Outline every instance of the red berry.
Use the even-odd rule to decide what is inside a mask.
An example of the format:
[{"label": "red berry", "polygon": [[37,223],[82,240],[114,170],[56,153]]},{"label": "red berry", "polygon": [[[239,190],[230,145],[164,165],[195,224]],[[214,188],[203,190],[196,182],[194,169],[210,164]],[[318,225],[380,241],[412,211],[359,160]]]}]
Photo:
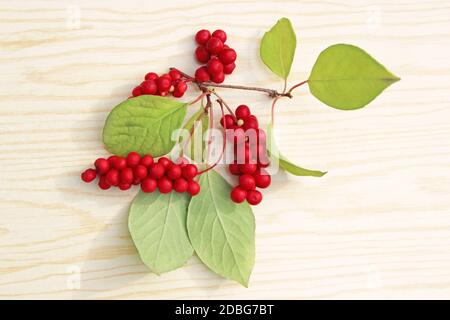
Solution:
[{"label": "red berry", "polygon": [[251,129],[257,130],[259,126],[258,121],[250,116],[244,122],[243,126],[244,130],[248,130]]},{"label": "red berry", "polygon": [[84,182],[88,183],[93,181],[96,177],[97,173],[96,174],[96,170],[92,169],[87,169],[81,174],[81,178]]},{"label": "red berry", "polygon": [[192,164],[189,164],[182,168],[182,174],[185,179],[190,180],[191,180],[197,175],[198,171],[197,167],[196,166]]},{"label": "red berry", "polygon": [[239,127],[235,127],[234,130],[233,135],[227,135],[227,137],[233,138],[235,146],[236,145],[240,145],[244,143],[246,138],[245,133],[243,129]]},{"label": "red berry", "polygon": [[201,63],[206,63],[208,62],[210,58],[210,54],[207,50],[205,46],[198,46],[195,51],[195,55],[197,60]]},{"label": "red berry", "polygon": [[134,180],[133,168],[125,168],[124,169],[120,171],[120,179],[121,183],[126,184],[131,184]]},{"label": "red berry", "polygon": [[207,42],[206,44],[206,48],[210,54],[218,54],[223,48],[223,43],[220,39],[215,37],[211,37]]},{"label": "red berry", "polygon": [[106,181],[109,185],[113,186],[117,186],[119,184],[120,180],[120,176],[119,171],[115,169],[112,169],[108,171],[108,173],[104,176],[106,177]]},{"label": "red berry", "polygon": [[242,119],[244,120],[248,118],[251,114],[251,112],[248,106],[246,105],[241,105],[237,107],[235,112],[236,116],[238,119]]},{"label": "red berry", "polygon": [[262,193],[257,190],[250,190],[249,192],[248,190],[247,196],[246,198],[248,203],[251,205],[255,205],[259,204],[262,200]]},{"label": "red berry", "polygon": [[231,74],[234,70],[236,66],[235,63],[232,63],[224,65],[223,72],[226,74]]},{"label": "red berry", "polygon": [[161,77],[157,79],[157,86],[160,93],[164,92],[169,91],[169,90],[171,86],[171,79],[167,77]]},{"label": "red berry", "polygon": [[211,36],[210,31],[203,29],[199,31],[198,31],[195,37],[196,42],[199,44],[204,44],[209,40]]},{"label": "red berry", "polygon": [[220,60],[216,58],[211,58],[213,59],[210,59],[207,65],[207,67],[209,74],[213,77],[216,75],[223,73],[223,65],[220,61]]},{"label": "red berry", "polygon": [[150,193],[155,191],[157,187],[157,182],[155,179],[149,178],[147,178],[143,180],[141,184],[141,190],[146,193]]},{"label": "red berry", "polygon": [[188,182],[183,178],[178,178],[180,179],[176,179],[173,185],[173,189],[177,192],[182,193],[187,191],[188,189]]},{"label": "red berry", "polygon": [[138,153],[134,152],[130,152],[127,156],[126,160],[127,166],[131,168],[135,167],[140,163],[141,159],[140,155]]},{"label": "red berry", "polygon": [[241,173],[239,169],[239,165],[236,163],[231,163],[233,164],[229,164],[229,170],[231,174],[236,175],[240,175]]},{"label": "red berry", "polygon": [[212,75],[211,80],[216,83],[220,83],[219,84],[223,82],[225,78],[223,71],[222,73]]},{"label": "red berry", "polygon": [[226,42],[227,38],[227,37],[226,33],[222,30],[218,29],[219,30],[215,30],[212,34],[212,36],[217,38],[221,40],[224,44]]},{"label": "red berry", "polygon": [[113,167],[118,170],[122,170],[122,169],[126,168],[127,164],[127,160],[125,158],[117,156],[114,160],[113,163]]},{"label": "red berry", "polygon": [[152,72],[148,73],[145,76],[145,80],[154,80],[158,79],[158,75],[156,73]]},{"label": "red berry", "polygon": [[237,57],[236,51],[233,49],[223,49],[219,54],[219,58],[224,65],[228,65],[229,64],[234,63]]},{"label": "red berry", "polygon": [[153,179],[158,179],[164,176],[164,172],[165,172],[164,166],[159,163],[155,163],[151,165],[149,169],[149,173],[150,177],[155,178]]},{"label": "red berry", "polygon": [[230,115],[228,114],[221,118],[220,123],[222,126],[223,127],[225,128],[225,123],[227,129],[231,129],[235,124],[235,121],[232,115]]},{"label": "red berry", "polygon": [[195,181],[192,180],[188,182],[188,190],[187,190],[190,195],[193,196],[197,195],[200,191],[200,185]]},{"label": "red berry", "polygon": [[148,155],[143,155],[145,156],[141,158],[143,159],[141,159],[140,164],[148,168],[149,167],[154,163],[154,160],[152,156]]},{"label": "red berry", "polygon": [[135,97],[142,95],[142,89],[139,85],[138,87],[135,87],[132,91],[132,96]]},{"label": "red berry", "polygon": [[171,81],[172,81],[172,80],[171,76],[167,73],[162,75],[161,74],[160,78],[165,78]]},{"label": "red berry", "polygon": [[110,188],[112,186],[107,182],[106,177],[107,176],[101,176],[99,180],[98,185],[102,190],[106,190]]},{"label": "red berry", "polygon": [[245,163],[243,164],[239,164],[239,170],[244,174],[250,174],[250,175],[254,173],[257,169],[257,165],[255,164],[249,163]]},{"label": "red berry", "polygon": [[133,175],[135,179],[136,183],[138,181],[141,181],[147,177],[148,171],[147,167],[141,164],[140,164],[133,168]]},{"label": "red berry", "polygon": [[113,155],[109,157],[108,158],[107,160],[110,166],[111,167],[112,167],[114,162],[117,157],[116,155]]},{"label": "red berry", "polygon": [[172,181],[165,177],[163,177],[158,180],[158,188],[161,193],[165,194],[171,192],[173,187],[172,182]]},{"label": "red berry", "polygon": [[156,80],[146,80],[141,84],[141,88],[142,94],[144,94],[153,95],[157,93],[158,89],[157,85],[155,81]]},{"label": "red berry", "polygon": [[265,171],[257,171],[253,176],[257,187],[262,188],[267,188],[271,183],[271,176]]},{"label": "red berry", "polygon": [[107,173],[109,170],[111,166],[109,161],[103,158],[98,158],[94,163],[95,166],[98,173],[102,175]]},{"label": "red berry", "polygon": [[175,180],[181,177],[182,171],[181,166],[174,164],[168,169],[167,173],[167,177],[173,180]]},{"label": "red berry", "polygon": [[251,190],[255,189],[256,185],[256,183],[254,177],[248,174],[244,174],[239,177],[239,185],[245,190]]},{"label": "red berry", "polygon": [[196,81],[202,82],[206,82],[210,80],[210,76],[209,74],[206,66],[202,66],[197,69],[195,73],[195,77]]},{"label": "red berry", "polygon": [[173,164],[171,160],[166,157],[162,157],[158,159],[158,163],[162,165],[166,171],[167,170],[173,165],[171,164]]},{"label": "red berry", "polygon": [[177,70],[177,69],[173,69],[169,71],[169,76],[171,77],[172,81],[176,81],[181,79],[182,75],[181,75],[180,71]]},{"label": "red berry", "polygon": [[187,90],[187,86],[186,82],[182,81],[181,81],[179,82],[178,82],[173,93],[172,93],[174,97],[182,97],[186,91]]},{"label": "red berry", "polygon": [[118,187],[119,187],[119,189],[124,191],[127,190],[131,188],[131,184],[129,183],[120,183]]},{"label": "red berry", "polygon": [[230,196],[233,202],[237,203],[241,203],[245,200],[247,196],[247,192],[245,190],[238,186],[237,186],[232,189]]}]

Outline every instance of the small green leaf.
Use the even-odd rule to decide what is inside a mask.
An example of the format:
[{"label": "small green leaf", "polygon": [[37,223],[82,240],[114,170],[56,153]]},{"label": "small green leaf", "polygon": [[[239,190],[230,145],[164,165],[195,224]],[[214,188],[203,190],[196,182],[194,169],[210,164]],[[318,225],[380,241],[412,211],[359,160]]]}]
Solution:
[{"label": "small green leaf", "polygon": [[334,108],[344,110],[350,110],[362,108],[378,96],[381,92],[399,79],[367,53],[363,50],[355,46],[346,44],[338,44],[329,47],[321,52],[311,72],[308,83],[311,93],[318,99],[324,103]]},{"label": "small green leaf", "polygon": [[260,55],[263,61],[269,69],[277,75],[286,80],[289,74],[294,57],[296,46],[296,36],[290,21],[286,18],[282,18],[267,32],[264,35],[261,41],[260,50]]},{"label": "small green leaf", "polygon": [[201,193],[191,199],[188,210],[187,226],[190,240],[195,251],[199,257],[211,270],[224,277],[234,280],[247,287],[250,275],[254,265],[255,255],[255,221],[251,208],[247,203],[237,204],[230,200],[231,187],[221,175],[211,169],[200,177]]},{"label": "small green leaf", "polygon": [[159,274],[170,271],[183,266],[193,253],[193,249],[191,245],[187,234],[186,225],[187,210],[189,202],[189,195],[172,192],[168,194],[162,194],[157,191],[152,193],[143,193],[141,190],[134,199],[130,208],[129,217],[129,230],[136,247],[143,262],[151,271]]},{"label": "small green leaf", "polygon": [[172,138],[172,132],[180,128],[186,113],[186,103],[179,102],[168,98],[150,95],[143,95],[138,97],[129,99],[121,103],[112,110],[107,119],[103,131],[103,140],[106,147],[112,154],[124,156],[133,151],[143,154],[150,154],[156,157],[166,154],[173,148],[175,142]]},{"label": "small green leaf", "polygon": [[296,176],[308,176],[321,177],[327,173],[319,171],[306,169],[298,166],[290,162],[280,154],[276,145],[275,142],[272,131],[272,127],[270,124],[267,128],[267,149],[270,156],[276,162],[278,161],[279,166],[284,170]]}]

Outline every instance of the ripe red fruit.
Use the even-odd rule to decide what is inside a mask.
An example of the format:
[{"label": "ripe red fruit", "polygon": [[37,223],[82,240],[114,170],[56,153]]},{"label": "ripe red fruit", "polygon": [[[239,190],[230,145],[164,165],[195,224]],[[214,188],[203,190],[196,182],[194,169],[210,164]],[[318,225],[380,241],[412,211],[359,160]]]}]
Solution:
[{"label": "ripe red fruit", "polygon": [[143,180],[141,184],[141,190],[146,193],[150,193],[156,190],[157,186],[157,182],[155,179],[149,178],[147,178]]},{"label": "ripe red fruit", "polygon": [[171,160],[166,157],[162,157],[158,159],[158,163],[162,165],[166,171],[171,167],[173,163],[172,162]]},{"label": "ripe red fruit", "polygon": [[203,29],[199,31],[198,31],[195,37],[196,42],[199,44],[204,44],[210,39],[211,35],[210,31]]},{"label": "ripe red fruit", "polygon": [[236,51],[233,49],[223,49],[219,54],[219,58],[224,65],[227,65],[232,63],[235,62],[235,61],[237,57]]},{"label": "ripe red fruit", "polygon": [[226,42],[227,38],[227,37],[226,33],[222,30],[218,29],[219,30],[215,30],[212,34],[212,36],[217,38],[221,40],[224,44]]},{"label": "ripe red fruit", "polygon": [[187,89],[187,85],[186,82],[182,81],[181,81],[176,84],[174,92],[171,94],[175,97],[179,97],[183,96]]},{"label": "ripe red fruit", "polygon": [[256,185],[254,177],[248,174],[244,174],[239,177],[239,185],[245,190],[251,190],[255,189]]},{"label": "ripe red fruit", "polygon": [[132,168],[124,168],[124,169],[120,171],[120,182],[124,184],[131,184],[134,180],[134,176]]},{"label": "ripe red fruit", "polygon": [[195,181],[189,181],[188,184],[188,190],[187,190],[190,195],[193,196],[197,195],[200,191],[200,185]]},{"label": "ripe red fruit", "polygon": [[181,177],[182,171],[181,166],[174,164],[168,169],[167,173],[167,177],[173,180],[175,180]]},{"label": "ripe red fruit", "polygon": [[154,160],[152,156],[148,155],[144,155],[141,160],[140,163],[142,165],[148,168],[149,167],[154,163]]},{"label": "ripe red fruit", "polygon": [[112,167],[114,162],[117,157],[116,155],[113,155],[109,157],[108,156],[107,160],[110,165],[110,167]]},{"label": "ripe red fruit", "polygon": [[148,73],[145,76],[145,80],[154,80],[158,79],[158,75],[156,73],[152,72]]},{"label": "ripe red fruit", "polygon": [[235,63],[232,63],[224,65],[223,72],[226,74],[231,74],[234,70],[236,66]]},{"label": "ripe red fruit", "polygon": [[153,95],[157,93],[158,89],[157,85],[155,81],[156,80],[145,80],[141,85],[141,90],[142,94],[144,94]]},{"label": "ripe red fruit", "polygon": [[142,95],[142,89],[139,85],[138,87],[135,87],[132,91],[132,96],[135,97]]},{"label": "ripe red fruit", "polygon": [[138,153],[134,152],[130,152],[127,156],[126,161],[128,167],[132,168],[136,166],[140,163],[141,159],[140,155]]},{"label": "ripe red fruit", "polygon": [[229,170],[231,174],[236,175],[240,175],[241,173],[239,169],[239,165],[236,163],[231,163],[233,164],[229,164]]},{"label": "ripe red fruit", "polygon": [[112,169],[108,171],[108,173],[104,176],[106,177],[106,181],[109,185],[113,186],[117,186],[119,184],[120,180],[120,176],[119,171],[115,169]]},{"label": "ripe red fruit", "polygon": [[147,167],[141,164],[140,164],[133,168],[133,175],[135,179],[135,181],[141,181],[147,177],[148,172]]},{"label": "ripe red fruit", "polygon": [[196,166],[192,164],[189,164],[182,168],[182,174],[185,179],[190,180],[191,180],[197,175],[198,171],[197,167]]},{"label": "ripe red fruit", "polygon": [[172,80],[172,81],[176,81],[181,79],[182,75],[181,75],[180,71],[177,70],[177,69],[173,69],[169,71],[169,75]]},{"label": "ripe red fruit", "polygon": [[248,203],[251,205],[255,205],[259,204],[262,200],[262,194],[257,190],[249,190],[246,197]]},{"label": "ripe red fruit", "polygon": [[105,190],[109,189],[111,186],[106,180],[106,176],[101,176],[99,180],[98,185],[101,188],[99,189]]},{"label": "ripe red fruit", "polygon": [[120,183],[118,187],[119,187],[119,189],[124,191],[129,189],[131,188],[131,184],[125,183]]},{"label": "ripe red fruit", "polygon": [[235,113],[237,118],[238,119],[242,119],[244,120],[248,118],[251,114],[251,112],[248,106],[246,105],[239,105],[236,109]]},{"label": "ripe red fruit", "polygon": [[223,82],[225,78],[225,76],[223,72],[221,73],[220,73],[212,75],[211,80],[214,82],[219,84]]},{"label": "ripe red fruit", "polygon": [[213,77],[218,74],[223,73],[223,65],[221,61],[220,63],[220,60],[216,58],[211,58],[213,59],[210,59],[207,65],[207,67],[209,74]]},{"label": "ripe red fruit", "polygon": [[196,81],[202,82],[206,82],[210,80],[210,76],[209,74],[206,66],[202,66],[197,69],[195,73],[195,77]]},{"label": "ripe red fruit", "polygon": [[263,171],[258,171],[253,175],[255,182],[256,186],[260,188],[267,188],[271,183],[271,177],[267,172]]},{"label": "ripe red fruit", "polygon": [[244,130],[247,130],[252,129],[257,130],[259,126],[258,121],[250,116],[246,119],[245,120],[243,126]]},{"label": "ripe red fruit", "polygon": [[127,162],[125,158],[117,156],[114,160],[113,163],[113,167],[118,170],[122,170],[122,169],[126,168],[127,164]]},{"label": "ripe red fruit", "polygon": [[173,187],[172,182],[172,181],[165,177],[162,177],[162,178],[158,180],[158,188],[161,193],[165,194],[171,192]]},{"label": "ripe red fruit", "polygon": [[230,129],[235,125],[235,121],[232,115],[231,115],[228,114],[221,118],[220,123],[222,126],[223,127],[225,128],[225,125],[223,124],[226,124],[226,128],[229,129]]},{"label": "ripe red fruit", "polygon": [[243,174],[247,174],[251,175],[252,174],[257,170],[257,165],[255,164],[249,163],[245,163],[243,164],[239,164],[239,169]]},{"label": "ripe red fruit", "polygon": [[182,193],[187,191],[188,189],[188,182],[183,178],[179,178],[178,180],[177,178],[173,184],[173,189],[177,192]]},{"label": "ripe red fruit", "polygon": [[195,55],[197,59],[200,63],[204,63],[208,62],[210,58],[210,54],[206,48],[205,46],[198,46],[195,51]]},{"label": "ripe red fruit", "polygon": [[170,76],[165,77],[161,76],[161,77],[157,79],[157,85],[159,92],[165,92],[169,91],[170,88],[172,84],[171,85],[171,81]]},{"label": "ripe red fruit", "polygon": [[237,186],[233,188],[230,194],[230,196],[233,202],[237,203],[241,203],[245,200],[247,196],[247,192],[245,190],[238,186]]},{"label": "ripe red fruit", "polygon": [[106,174],[109,170],[111,166],[109,161],[103,158],[99,158],[94,162],[94,166],[95,166],[98,173],[101,174]]},{"label": "ripe red fruit", "polygon": [[206,48],[210,54],[218,54],[223,48],[223,43],[220,39],[215,37],[211,37],[207,42],[206,44]]},{"label": "ripe red fruit", "polygon": [[88,183],[93,181],[95,179],[97,175],[96,170],[92,169],[87,169],[81,174],[81,178],[84,182]]},{"label": "ripe red fruit", "polygon": [[164,166],[159,163],[155,163],[151,165],[149,169],[149,173],[150,177],[155,178],[153,179],[158,179],[164,176],[164,172],[165,172]]}]

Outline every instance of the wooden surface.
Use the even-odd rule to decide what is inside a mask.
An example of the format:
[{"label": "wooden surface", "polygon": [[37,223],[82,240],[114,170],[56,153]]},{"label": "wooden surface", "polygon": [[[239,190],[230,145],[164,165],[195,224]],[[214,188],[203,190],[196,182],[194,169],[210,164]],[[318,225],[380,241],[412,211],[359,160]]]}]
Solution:
[{"label": "wooden surface", "polygon": [[[259,298],[450,298],[450,6],[449,1],[357,1],[199,1],[2,1],[0,9],[0,298],[112,298],[215,298],[236,299]],[[254,209],[257,222],[256,263],[248,289],[214,275],[194,256],[184,268],[160,276],[149,273],[140,261],[127,230],[127,210],[135,192],[101,191],[80,181],[79,173],[97,157],[108,155],[102,146],[101,130],[109,110],[124,99],[147,71],[165,72],[172,65],[191,73],[195,70],[193,35],[199,28],[223,28],[229,32],[229,42],[238,52],[238,67],[226,83],[249,84],[280,89],[281,83],[264,68],[258,57],[259,38],[281,16],[290,17],[298,35],[297,53],[290,80],[291,84],[305,79],[318,54],[330,44],[344,42],[361,46],[402,78],[365,109],[347,112],[331,109],[316,101],[305,87],[297,91],[295,99],[282,101],[278,107],[277,119],[279,148],[292,160],[306,167],[329,171],[324,178],[294,178],[278,174],[272,187],[265,192],[263,204]],[[223,95],[231,104],[248,103],[264,123],[268,121],[270,100],[262,94],[221,90]]]}]

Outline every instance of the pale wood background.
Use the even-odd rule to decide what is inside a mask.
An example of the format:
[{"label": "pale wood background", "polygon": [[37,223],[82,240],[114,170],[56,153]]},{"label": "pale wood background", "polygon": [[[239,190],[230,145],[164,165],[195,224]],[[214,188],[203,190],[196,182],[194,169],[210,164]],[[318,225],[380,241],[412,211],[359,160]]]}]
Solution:
[{"label": "pale wood background", "polygon": [[[450,2],[445,0],[349,1],[204,1],[58,1],[0,0],[0,298],[238,298],[450,298]],[[271,189],[266,192],[263,204],[254,209],[257,221],[257,244],[256,263],[248,290],[207,270],[194,256],[182,269],[160,276],[150,274],[139,260],[127,230],[127,210],[135,192],[101,191],[80,181],[79,173],[97,157],[107,155],[101,143],[101,129],[109,110],[124,98],[147,71],[165,72],[172,65],[191,73],[195,68],[192,36],[200,28],[223,28],[229,32],[229,42],[239,52],[238,69],[226,82],[281,88],[278,80],[265,69],[258,57],[258,42],[263,33],[281,16],[288,16],[296,27],[299,43],[290,83],[306,79],[318,53],[332,43],[349,42],[366,49],[402,79],[365,109],[346,113],[326,107],[309,95],[307,87],[298,91],[294,100],[283,100],[278,109],[278,137],[280,148],[288,157],[305,167],[330,171],[324,178],[291,178],[280,174]],[[220,91],[233,105],[244,102],[252,106],[264,122],[268,121],[270,101],[263,94]]]}]

